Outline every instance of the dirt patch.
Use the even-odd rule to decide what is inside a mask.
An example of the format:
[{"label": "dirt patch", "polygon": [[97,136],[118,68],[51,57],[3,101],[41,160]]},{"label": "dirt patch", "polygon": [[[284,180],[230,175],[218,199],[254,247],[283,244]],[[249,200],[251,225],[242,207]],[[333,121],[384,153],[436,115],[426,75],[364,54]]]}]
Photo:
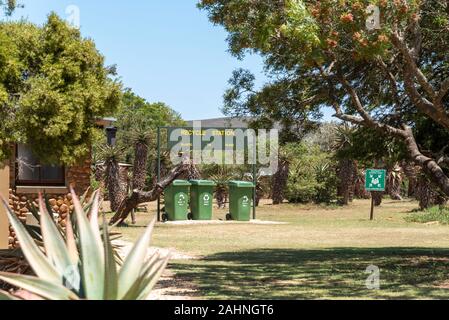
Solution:
[{"label": "dirt patch", "polygon": [[[184,300],[199,299],[198,291],[192,283],[178,279],[170,269],[170,264],[165,271],[154,289],[148,299],[151,300]],[[165,248],[149,247],[147,253],[147,258],[158,252],[163,256],[170,254],[170,260],[187,260],[198,259],[198,257],[184,254],[172,248]],[[134,244],[132,243],[120,240],[117,240],[113,243],[120,246],[119,253],[122,258],[126,257],[132,248]]]},{"label": "dirt patch", "polygon": [[167,268],[155,288],[149,296],[149,300],[196,300],[200,299],[197,288],[190,282],[177,278],[173,272]]}]

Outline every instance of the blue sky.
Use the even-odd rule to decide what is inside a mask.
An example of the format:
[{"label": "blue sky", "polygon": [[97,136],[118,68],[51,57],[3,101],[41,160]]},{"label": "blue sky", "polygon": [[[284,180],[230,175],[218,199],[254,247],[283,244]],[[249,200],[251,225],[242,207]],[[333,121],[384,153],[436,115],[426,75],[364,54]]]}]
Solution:
[{"label": "blue sky", "polygon": [[209,22],[205,13],[196,8],[197,0],[134,0],[128,1],[94,0],[22,0],[26,7],[16,12],[12,19],[25,18],[32,22],[40,24],[44,23],[49,12],[54,10],[62,17],[67,17],[66,8],[70,5],[76,5],[80,10],[81,31],[83,36],[92,38],[101,52],[106,56],[107,64],[117,64],[119,74],[125,86],[131,88],[138,94],[152,102],[163,101],[182,114],[183,118],[187,120],[217,117],[221,116],[222,96],[232,72],[235,68],[242,67],[252,70],[262,82],[264,78],[262,60],[256,56],[247,57],[244,61],[239,61],[227,52],[226,33],[221,27],[214,26]]}]

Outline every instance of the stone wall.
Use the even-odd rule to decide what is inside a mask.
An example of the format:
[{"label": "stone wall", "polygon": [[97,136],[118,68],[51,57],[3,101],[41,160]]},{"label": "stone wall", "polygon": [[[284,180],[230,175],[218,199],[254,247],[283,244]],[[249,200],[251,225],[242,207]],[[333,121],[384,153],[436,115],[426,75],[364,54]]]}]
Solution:
[{"label": "stone wall", "polygon": [[[36,194],[18,195],[10,188],[9,199],[9,205],[23,223],[26,223],[27,217],[31,212],[30,207],[33,205],[38,208],[38,195]],[[67,215],[73,211],[73,205],[72,196],[69,192],[68,194],[60,194],[46,195],[52,208],[53,212],[57,214],[58,218],[57,222],[63,227],[65,227]],[[10,226],[9,244],[10,248],[15,248],[19,246],[14,230]]]},{"label": "stone wall", "polygon": [[82,161],[77,165],[69,167],[66,171],[66,186],[72,186],[77,194],[77,195],[81,195],[90,187],[91,183],[90,179],[91,179],[92,168],[91,167],[92,162],[91,161],[91,156],[90,154],[86,159]]}]

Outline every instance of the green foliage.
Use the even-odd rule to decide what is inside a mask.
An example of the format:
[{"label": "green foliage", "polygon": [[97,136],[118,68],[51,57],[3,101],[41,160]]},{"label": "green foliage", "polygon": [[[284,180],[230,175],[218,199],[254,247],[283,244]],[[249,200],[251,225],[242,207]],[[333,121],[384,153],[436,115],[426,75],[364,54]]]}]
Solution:
[{"label": "green foliage", "polygon": [[438,222],[445,225],[449,224],[449,208],[440,206],[435,206],[427,209],[423,212],[418,212],[411,214],[404,219],[408,222],[425,223],[434,222]]},{"label": "green foliage", "polygon": [[8,15],[8,16],[12,14],[16,8],[21,7],[24,5],[17,3],[17,0],[0,0],[0,7],[2,7],[6,15]]},{"label": "green foliage", "polygon": [[[371,117],[382,125],[386,124],[401,129],[404,124],[410,125],[419,135],[418,145],[432,145],[431,153],[439,152],[444,146],[438,146],[448,139],[433,139],[426,129],[430,127],[429,123],[422,125],[422,119],[430,119],[426,108],[418,107],[415,100],[406,89],[405,63],[401,46],[392,41],[393,30],[404,36],[404,43],[417,54],[416,63],[432,87],[437,90],[448,76],[448,57],[449,33],[441,31],[449,27],[447,1],[439,0],[428,1],[412,0],[387,1],[383,0],[352,0],[340,1],[332,0],[290,1],[202,0],[198,6],[208,13],[211,22],[223,26],[229,35],[228,39],[230,51],[240,57],[248,53],[258,53],[264,60],[266,73],[270,80],[260,88],[256,88],[254,75],[244,70],[234,72],[224,97],[225,114],[252,116],[263,122],[285,121],[286,128],[298,129],[298,139],[310,119],[320,120],[322,107],[333,107],[338,118],[343,119],[342,114],[358,118],[344,117],[365,127],[370,127],[366,121],[360,122],[360,113],[357,109],[347,87],[342,85],[346,80],[357,94],[363,107]],[[363,144],[357,153],[371,159],[390,153],[389,144],[396,144],[395,155],[405,151],[391,133],[384,130],[385,137],[360,134],[354,142],[354,148],[359,148],[358,141]],[[367,12],[368,5],[376,5],[380,10],[380,28],[371,30],[365,26],[371,14]],[[420,94],[432,102],[432,97],[423,92],[422,86],[417,86]],[[442,104],[447,107],[447,93]],[[431,122],[441,123],[436,116]],[[379,145],[379,152],[373,150]],[[366,132],[374,132],[371,127]]]},{"label": "green foliage", "polygon": [[35,153],[43,162],[71,164],[87,154],[92,139],[95,118],[111,114],[121,102],[121,85],[110,78],[109,69],[104,66],[104,57],[100,54],[91,40],[82,38],[79,31],[69,26],[55,14],[51,14],[43,28],[26,22],[0,23],[0,66],[0,98],[2,102],[0,109],[0,115],[8,115],[0,126],[0,161],[8,155],[9,142],[13,141],[32,145]]},{"label": "green foliage", "polygon": [[340,147],[336,148],[336,156],[340,159],[353,159],[359,161],[367,166],[372,166],[375,161],[377,161],[379,165],[382,163],[387,166],[391,166],[405,158],[407,154],[404,143],[400,140],[389,136],[380,134],[378,131],[364,127],[356,127],[351,130],[344,132],[340,131],[339,140],[345,139],[346,142],[344,146],[340,143]]},{"label": "green foliage", "polygon": [[118,127],[117,140],[117,145],[123,149],[124,160],[128,163],[134,162],[134,145],[138,140],[147,144],[149,148],[149,164],[148,171],[151,173],[156,154],[157,142],[157,127],[162,126],[183,126],[185,123],[179,114],[163,102],[149,103],[143,98],[134,93],[128,88],[124,93],[121,105],[115,115],[118,123],[114,124]]},{"label": "green foliage", "polygon": [[[167,264],[169,256],[161,258],[158,253],[147,259],[146,258],[154,221],[150,225],[128,254],[119,271],[118,270],[107,225],[104,219],[102,228],[98,225],[99,195],[97,191],[88,212],[85,212],[79,200],[72,190],[75,209],[74,217],[75,223],[72,229],[71,219],[67,219],[66,235],[65,240],[40,198],[40,212],[41,230],[45,251],[45,255],[5,201],[3,204],[7,210],[8,216],[20,242],[23,252],[37,277],[1,272],[0,279],[12,285],[26,290],[44,299],[51,300],[77,300],[81,299],[96,300],[141,300],[146,299]],[[3,298],[15,299],[16,297],[5,292],[0,292]]]},{"label": "green foliage", "polygon": [[336,199],[336,191],[337,179],[335,171],[335,165],[331,154],[321,151],[319,146],[315,145],[288,143],[283,148],[283,152],[290,163],[290,170],[287,184],[286,197],[290,202],[299,203],[306,203],[310,202],[323,203],[329,203]]}]

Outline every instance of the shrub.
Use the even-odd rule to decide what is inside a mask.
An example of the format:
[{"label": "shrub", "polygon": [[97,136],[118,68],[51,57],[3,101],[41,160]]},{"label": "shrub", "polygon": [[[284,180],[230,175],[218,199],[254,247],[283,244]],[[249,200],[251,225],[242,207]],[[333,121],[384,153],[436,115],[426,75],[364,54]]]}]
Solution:
[{"label": "shrub", "polygon": [[[143,300],[147,298],[167,264],[169,256],[161,257],[158,252],[147,259],[147,252],[154,223],[154,220],[133,247],[119,269],[114,253],[108,228],[105,220],[100,228],[98,218],[99,206],[99,194],[95,193],[89,209],[85,210],[72,190],[75,209],[74,214],[68,216],[65,234],[61,231],[51,217],[41,197],[39,203],[39,212],[44,251],[39,247],[26,228],[9,208],[8,204],[3,200],[10,222],[14,229],[20,242],[23,253],[34,272],[36,276],[19,275],[14,273],[0,272],[0,280],[27,291],[38,298],[50,300]],[[0,290],[0,299],[25,299],[30,295],[12,295]]]},{"label": "shrub", "polygon": [[437,221],[443,224],[449,224],[449,208],[445,207],[435,206],[423,211],[414,213],[406,217],[405,220],[408,222],[424,223],[433,222]]},{"label": "shrub", "polygon": [[310,202],[323,203],[329,203],[336,199],[336,187],[337,179],[335,171],[335,165],[330,154],[322,151],[319,146],[306,144],[295,144],[291,143],[286,145],[284,150],[290,162],[290,169],[286,191],[286,197],[290,202],[297,203],[306,203]]}]

